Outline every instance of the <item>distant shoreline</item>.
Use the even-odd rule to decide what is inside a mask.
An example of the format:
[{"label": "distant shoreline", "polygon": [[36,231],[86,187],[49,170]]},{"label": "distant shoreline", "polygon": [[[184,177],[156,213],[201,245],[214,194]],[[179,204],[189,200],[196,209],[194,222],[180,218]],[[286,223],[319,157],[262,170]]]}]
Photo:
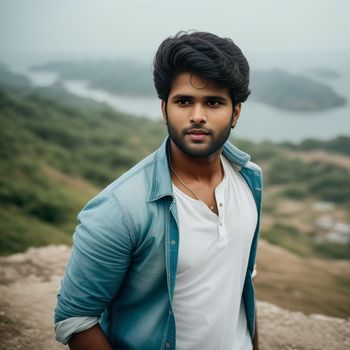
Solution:
[{"label": "distant shoreline", "polygon": [[[311,113],[341,107],[347,104],[346,98],[341,96],[325,83],[321,83],[309,77],[289,73],[284,70],[269,70],[267,71],[255,71],[251,73],[251,79],[252,99],[281,110],[307,112]],[[89,87],[121,96],[130,97],[151,97],[155,95],[150,69],[145,66],[135,62],[129,61],[101,61],[80,63],[67,61],[65,62],[50,62],[45,64],[32,66],[31,70],[42,72],[54,72],[58,74],[58,79],[63,81],[70,80],[83,80],[87,82]],[[318,72],[322,71],[330,74],[330,70],[318,68]],[[332,71],[333,77],[336,72]]]}]

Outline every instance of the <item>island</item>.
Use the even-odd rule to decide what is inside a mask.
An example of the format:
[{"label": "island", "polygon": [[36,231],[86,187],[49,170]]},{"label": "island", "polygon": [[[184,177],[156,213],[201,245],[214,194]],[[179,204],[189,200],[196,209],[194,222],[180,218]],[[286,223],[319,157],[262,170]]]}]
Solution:
[{"label": "island", "polygon": [[252,98],[259,102],[272,106],[279,109],[294,111],[313,112],[332,109],[346,105],[346,99],[335,92],[332,87],[320,82],[314,80],[309,77],[296,74],[292,74],[282,70],[271,70],[267,71],[256,71],[252,72],[251,86],[252,94]]},{"label": "island", "polygon": [[[265,104],[282,110],[306,112],[314,112],[332,109],[338,107],[344,106],[347,102],[345,98],[341,96],[330,86],[303,75],[292,74],[284,70],[270,70],[268,71],[253,71],[251,74],[251,98],[257,102]],[[63,80],[82,80],[87,81],[90,87],[110,92],[114,94],[128,96],[155,96],[155,92],[152,79],[152,66],[129,60],[123,60],[119,61],[115,61],[53,62],[30,67],[34,70],[54,72],[59,73],[59,78]]]}]

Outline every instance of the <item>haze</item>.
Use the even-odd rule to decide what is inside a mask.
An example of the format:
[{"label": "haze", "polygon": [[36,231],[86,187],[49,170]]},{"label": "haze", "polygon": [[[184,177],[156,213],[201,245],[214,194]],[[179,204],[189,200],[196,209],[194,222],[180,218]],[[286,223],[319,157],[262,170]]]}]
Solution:
[{"label": "haze", "polygon": [[0,48],[2,59],[6,61],[34,58],[44,59],[78,58],[105,58],[128,57],[143,61],[151,59],[161,41],[167,36],[174,35],[177,31],[192,29],[210,31],[219,35],[231,37],[248,56],[258,53],[271,55],[276,52],[283,54],[307,52],[333,52],[339,54],[350,50],[348,13],[350,9],[350,2],[343,0],[324,1],[298,0],[285,0],[243,1],[221,0],[208,2],[197,0],[162,1],[158,0],[113,0],[63,0],[59,1],[47,0],[0,0]]}]

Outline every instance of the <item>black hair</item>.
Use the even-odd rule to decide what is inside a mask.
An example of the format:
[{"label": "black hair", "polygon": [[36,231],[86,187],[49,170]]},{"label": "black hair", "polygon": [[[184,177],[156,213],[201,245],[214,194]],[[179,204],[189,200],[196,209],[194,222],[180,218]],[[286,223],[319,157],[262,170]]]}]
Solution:
[{"label": "black hair", "polygon": [[181,73],[188,72],[198,75],[229,89],[233,104],[246,101],[250,93],[249,86],[249,65],[245,57],[239,47],[229,38],[222,38],[210,33],[204,32],[194,32],[190,33],[182,31],[173,36],[166,39],[162,42],[154,58],[154,67],[153,74],[154,84],[159,98],[167,102],[173,80]]}]

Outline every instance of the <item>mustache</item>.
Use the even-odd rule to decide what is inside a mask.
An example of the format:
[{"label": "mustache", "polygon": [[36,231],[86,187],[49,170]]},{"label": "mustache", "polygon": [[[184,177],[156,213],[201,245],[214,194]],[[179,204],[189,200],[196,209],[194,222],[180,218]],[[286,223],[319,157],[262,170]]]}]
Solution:
[{"label": "mustache", "polygon": [[206,129],[208,128],[203,127],[203,125],[199,124],[194,124],[190,127],[182,129],[182,133],[185,134],[189,133],[193,131],[203,131],[209,135],[212,135],[213,133],[214,132],[210,129]]}]

